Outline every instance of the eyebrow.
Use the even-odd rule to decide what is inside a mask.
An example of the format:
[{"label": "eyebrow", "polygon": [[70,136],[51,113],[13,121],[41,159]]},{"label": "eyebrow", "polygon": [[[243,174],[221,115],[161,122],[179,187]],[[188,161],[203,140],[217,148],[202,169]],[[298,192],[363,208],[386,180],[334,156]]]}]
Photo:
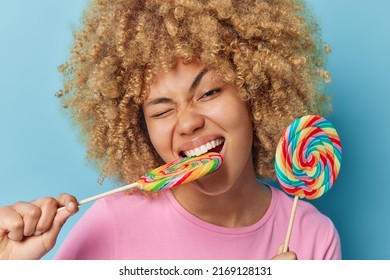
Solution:
[{"label": "eyebrow", "polygon": [[170,98],[164,97],[160,97],[162,98],[156,98],[151,100],[146,104],[147,106],[152,105],[167,103],[170,103],[174,101]]},{"label": "eyebrow", "polygon": [[194,91],[195,89],[199,84],[204,75],[208,72],[208,69],[207,68],[203,68],[198,74],[195,78],[191,85],[189,89],[190,92]]},{"label": "eyebrow", "polygon": [[[208,69],[207,68],[203,68],[197,75],[193,81],[189,89],[189,92],[193,92],[199,84],[202,79],[204,76],[208,71]],[[146,104],[147,106],[161,104],[167,103],[171,103],[174,101],[170,98],[164,97],[159,97],[161,98],[156,98],[151,100]]]}]

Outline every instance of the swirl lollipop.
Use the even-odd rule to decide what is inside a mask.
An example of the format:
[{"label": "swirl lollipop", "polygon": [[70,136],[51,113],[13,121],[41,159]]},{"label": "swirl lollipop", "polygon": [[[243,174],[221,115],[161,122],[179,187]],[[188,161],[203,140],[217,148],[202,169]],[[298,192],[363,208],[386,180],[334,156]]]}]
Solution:
[{"label": "swirl lollipop", "polygon": [[[186,157],[161,166],[146,173],[138,179],[138,181],[128,185],[90,197],[83,200],[79,201],[79,205],[81,205],[106,196],[133,188],[138,188],[145,191],[152,192],[173,187],[193,181],[214,171],[220,167],[222,163],[222,156],[219,154],[214,152],[210,152],[197,157]],[[58,211],[63,208],[64,207],[58,209]]]},{"label": "swirl lollipop", "polygon": [[222,156],[217,153],[208,153],[197,157],[188,157],[174,161],[152,170],[141,176],[137,182],[138,187],[142,190],[151,191],[157,191],[166,188],[170,188],[192,181],[210,173],[219,168],[222,163]]},{"label": "swirl lollipop", "polygon": [[320,116],[312,115],[308,115],[297,119],[285,130],[277,146],[275,160],[275,169],[277,178],[283,190],[287,193],[295,196],[289,227],[283,252],[286,252],[288,245],[296,209],[299,198],[315,199],[318,198],[331,189],[339,173],[341,165],[341,157],[342,151],[339,137],[336,130],[330,122]]}]

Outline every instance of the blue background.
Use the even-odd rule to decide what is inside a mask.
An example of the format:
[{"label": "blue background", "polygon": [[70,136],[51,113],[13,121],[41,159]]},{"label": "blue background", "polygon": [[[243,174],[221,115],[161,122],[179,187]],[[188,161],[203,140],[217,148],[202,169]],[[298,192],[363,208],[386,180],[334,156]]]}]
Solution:
[{"label": "blue background", "polygon": [[[340,233],[344,259],[390,259],[390,243],[387,238],[390,234],[389,204],[390,190],[388,180],[390,149],[388,145],[390,136],[390,126],[385,120],[390,120],[390,70],[390,18],[388,14],[390,2],[385,0],[366,1],[352,0],[337,1],[309,0],[322,28],[323,39],[332,46],[328,65],[334,81],[326,88],[334,103],[334,114],[328,118],[339,132],[343,147],[343,162],[339,178],[330,192],[312,203],[333,220]],[[55,196],[63,192],[71,193],[80,199],[111,189],[108,181],[102,187],[97,184],[98,172],[85,161],[85,149],[78,140],[76,132],[60,107],[58,99],[54,95],[62,86],[62,77],[56,68],[66,59],[71,46],[73,29],[79,24],[86,1],[76,0],[59,1],[43,0],[30,1],[15,0],[1,2],[0,9],[0,205],[10,204],[18,200],[30,200],[43,196]],[[44,259],[51,259],[62,241],[76,221],[89,206],[81,206],[81,211],[69,220],[60,235],[56,247]]]}]

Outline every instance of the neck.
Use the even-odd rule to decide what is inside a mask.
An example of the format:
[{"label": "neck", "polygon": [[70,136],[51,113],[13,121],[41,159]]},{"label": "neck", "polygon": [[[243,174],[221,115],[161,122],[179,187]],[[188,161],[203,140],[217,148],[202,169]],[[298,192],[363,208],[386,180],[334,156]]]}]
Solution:
[{"label": "neck", "polygon": [[228,227],[242,227],[252,225],[262,218],[268,209],[271,198],[271,191],[264,185],[257,181],[253,170],[252,176],[245,174],[238,180],[230,186],[226,187],[226,191],[219,194],[214,195],[203,192],[196,187],[196,184],[190,184],[171,190],[176,199],[183,207],[194,215],[203,220],[218,225]]}]

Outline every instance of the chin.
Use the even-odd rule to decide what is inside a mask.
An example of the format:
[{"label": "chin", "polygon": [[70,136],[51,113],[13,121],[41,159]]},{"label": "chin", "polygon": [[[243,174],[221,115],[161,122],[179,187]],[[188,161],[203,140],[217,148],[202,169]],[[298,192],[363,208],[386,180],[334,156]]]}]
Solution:
[{"label": "chin", "polygon": [[201,193],[210,196],[215,196],[223,194],[229,191],[230,189],[229,184],[223,180],[220,179],[225,177],[221,177],[221,174],[217,174],[220,172],[215,172],[215,173],[207,175],[207,177],[201,178],[196,180],[191,183],[192,187]]}]

